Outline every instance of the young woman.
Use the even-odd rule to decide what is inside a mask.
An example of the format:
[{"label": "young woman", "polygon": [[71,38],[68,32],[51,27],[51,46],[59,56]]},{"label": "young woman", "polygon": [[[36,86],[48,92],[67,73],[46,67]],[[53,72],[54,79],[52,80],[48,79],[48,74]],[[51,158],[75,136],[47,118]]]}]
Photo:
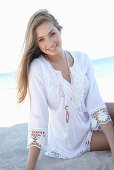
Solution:
[{"label": "young woman", "polygon": [[[114,105],[110,104],[106,106],[101,97],[96,82],[92,66],[89,57],[84,53],[76,51],[74,52],[70,52],[62,49],[61,30],[62,28],[54,17],[46,10],[39,10],[31,17],[27,28],[25,40],[25,48],[19,68],[18,91],[18,101],[20,102],[24,101],[28,90],[30,97],[30,110],[28,126],[28,144],[29,152],[26,170],[30,170],[34,169],[37,160],[41,149],[42,148],[46,150],[45,155],[52,157],[66,159],[76,157],[87,151],[112,149],[112,160],[114,163],[114,130],[113,123],[114,119],[113,114]],[[110,111],[112,118],[108,113],[107,107]]]}]

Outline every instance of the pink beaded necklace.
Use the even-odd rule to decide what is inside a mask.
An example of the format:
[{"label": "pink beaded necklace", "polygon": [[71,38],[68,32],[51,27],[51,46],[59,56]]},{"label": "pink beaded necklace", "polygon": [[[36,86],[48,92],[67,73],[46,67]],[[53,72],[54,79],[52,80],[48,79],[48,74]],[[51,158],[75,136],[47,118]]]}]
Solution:
[{"label": "pink beaded necklace", "polygon": [[[69,120],[69,106],[66,104],[65,99],[64,92],[63,91],[60,83],[59,80],[57,73],[56,74],[55,70],[52,65],[51,65],[53,72],[57,79],[59,90],[60,88],[61,95],[63,98],[66,112],[66,121],[68,124]],[[71,82],[71,88],[72,86],[72,75],[70,69],[69,63],[65,53],[64,52],[67,63],[69,73]],[[46,60],[50,63],[51,63],[48,58],[46,54],[45,56]],[[72,91],[73,91],[73,90],[72,89]],[[72,94],[73,94],[73,93],[72,92]]]}]

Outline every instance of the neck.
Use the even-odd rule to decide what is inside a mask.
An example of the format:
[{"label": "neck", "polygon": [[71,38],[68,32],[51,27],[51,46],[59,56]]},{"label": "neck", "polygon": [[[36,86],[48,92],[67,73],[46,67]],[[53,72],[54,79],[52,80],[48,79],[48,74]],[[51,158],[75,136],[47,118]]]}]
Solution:
[{"label": "neck", "polygon": [[64,63],[65,59],[65,52],[63,51],[62,50],[60,54],[59,52],[59,54],[54,56],[53,54],[53,56],[49,56],[47,55],[48,60],[53,64],[57,65],[63,63]]}]

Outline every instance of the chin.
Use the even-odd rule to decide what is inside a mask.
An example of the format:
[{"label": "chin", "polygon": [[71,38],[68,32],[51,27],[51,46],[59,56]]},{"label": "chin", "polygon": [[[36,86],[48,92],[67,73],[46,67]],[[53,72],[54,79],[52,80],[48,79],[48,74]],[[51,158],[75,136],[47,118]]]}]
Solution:
[{"label": "chin", "polygon": [[47,53],[47,55],[54,56],[54,55],[58,55],[61,51],[59,50],[55,50],[57,51],[51,51]]}]

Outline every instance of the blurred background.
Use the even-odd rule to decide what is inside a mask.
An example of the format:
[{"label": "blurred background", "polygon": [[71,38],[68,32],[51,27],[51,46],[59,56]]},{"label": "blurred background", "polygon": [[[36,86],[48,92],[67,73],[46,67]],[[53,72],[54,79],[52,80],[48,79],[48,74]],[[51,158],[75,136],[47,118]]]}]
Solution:
[{"label": "blurred background", "polygon": [[16,123],[26,121],[27,115],[27,111],[25,106],[21,109],[18,110],[17,107],[15,75],[22,54],[22,50],[26,28],[29,19],[32,14],[36,11],[42,8],[45,8],[55,16],[63,27],[62,34],[63,44],[63,48],[67,50],[74,51],[81,51],[87,53],[92,61],[99,87],[104,100],[107,101],[114,101],[114,93],[113,89],[114,85],[114,0],[68,0],[70,1],[62,0],[0,0],[0,102],[1,108],[0,113],[1,117],[0,126],[9,126]]}]

